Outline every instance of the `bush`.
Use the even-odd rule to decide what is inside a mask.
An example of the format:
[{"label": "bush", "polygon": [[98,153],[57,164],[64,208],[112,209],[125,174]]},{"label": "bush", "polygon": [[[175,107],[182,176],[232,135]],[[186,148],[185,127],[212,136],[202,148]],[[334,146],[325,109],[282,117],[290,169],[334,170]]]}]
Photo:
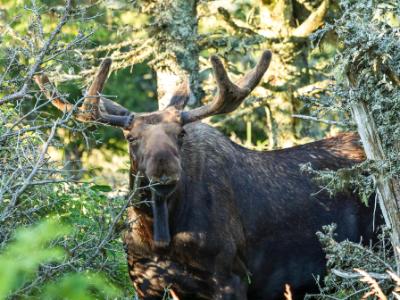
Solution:
[{"label": "bush", "polygon": [[[88,272],[84,272],[80,274],[74,273],[67,273],[62,275],[54,282],[46,282],[52,275],[52,270],[69,262],[67,252],[59,246],[57,246],[60,242],[67,239],[67,235],[71,233],[71,228],[62,225],[54,219],[45,221],[29,229],[18,229],[11,242],[0,256],[0,299],[4,299],[10,296],[19,294],[25,298],[52,299],[77,299],[81,300],[103,298],[113,298],[121,295],[121,293],[101,275]],[[35,290],[30,287],[38,278],[45,278],[45,283],[40,287],[35,286]],[[30,290],[32,294],[25,292]]]}]

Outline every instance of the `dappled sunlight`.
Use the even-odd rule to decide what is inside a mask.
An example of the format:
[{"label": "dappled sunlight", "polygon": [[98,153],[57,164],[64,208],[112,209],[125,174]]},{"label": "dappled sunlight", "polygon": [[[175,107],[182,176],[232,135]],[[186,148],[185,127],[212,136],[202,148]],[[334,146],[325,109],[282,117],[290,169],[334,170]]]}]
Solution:
[{"label": "dappled sunlight", "polygon": [[101,149],[94,149],[89,153],[85,154],[82,159],[84,168],[87,170],[91,170],[92,175],[86,175],[85,178],[88,179],[92,179],[95,183],[112,185],[113,189],[120,190],[128,190],[128,175],[130,167],[129,156],[126,152],[126,155],[115,155],[112,150],[100,148]]}]

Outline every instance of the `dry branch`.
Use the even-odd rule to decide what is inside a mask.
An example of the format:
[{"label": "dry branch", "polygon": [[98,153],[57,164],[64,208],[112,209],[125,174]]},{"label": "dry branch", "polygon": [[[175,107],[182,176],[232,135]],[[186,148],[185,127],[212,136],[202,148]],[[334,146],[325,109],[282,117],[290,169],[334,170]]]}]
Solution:
[{"label": "dry branch", "polygon": [[324,18],[328,10],[329,6],[329,0],[323,0],[321,4],[318,8],[318,9],[311,13],[305,21],[292,32],[292,36],[297,37],[307,37],[320,27],[323,23]]},{"label": "dry branch", "polygon": [[[374,178],[376,183],[380,206],[387,226],[392,230],[391,238],[394,249],[400,245],[400,195],[396,194],[394,179],[389,178],[382,173]],[[352,115],[357,125],[367,158],[376,161],[385,161],[385,156],[375,123],[375,122],[368,110],[367,105],[363,102],[355,102],[351,107]],[[400,254],[395,252],[398,270],[400,267]]]},{"label": "dry branch", "polygon": [[[348,272],[340,270],[334,269],[332,269],[331,272],[335,275],[341,278],[346,279],[355,279],[362,278],[364,275],[359,272]],[[366,273],[372,278],[374,279],[381,280],[386,280],[390,279],[390,276],[386,274],[377,273],[371,272]]]},{"label": "dry branch", "polygon": [[18,100],[23,98],[27,96],[28,90],[31,84],[31,81],[34,75],[38,70],[50,48],[50,47],[56,36],[60,33],[62,28],[67,22],[69,18],[72,6],[71,4],[72,0],[67,0],[66,2],[64,14],[60,21],[57,25],[55,29],[53,30],[36,57],[34,63],[29,70],[24,80],[24,83],[22,87],[19,91],[9,95],[5,96],[0,99],[0,105],[1,105],[10,101]]},{"label": "dry branch", "polygon": [[339,121],[335,121],[331,120],[322,119],[315,117],[304,115],[292,114],[293,119],[294,118],[297,118],[307,120],[319,122],[331,125],[342,126],[348,126],[347,124]]},{"label": "dry branch", "polygon": [[10,216],[11,212],[15,207],[20,196],[32,182],[33,177],[34,177],[44,162],[49,146],[53,139],[58,125],[58,120],[53,125],[49,136],[47,140],[43,145],[41,153],[32,170],[19,189],[13,193],[12,198],[9,204],[0,217],[0,222],[3,222],[6,218]]},{"label": "dry branch", "polygon": [[370,273],[365,272],[364,270],[358,269],[355,268],[354,270],[359,273],[361,277],[360,281],[365,282],[370,286],[370,291],[364,294],[362,298],[360,299],[368,299],[369,296],[375,296],[380,300],[387,300],[387,298],[379,286],[375,279],[371,277]]}]

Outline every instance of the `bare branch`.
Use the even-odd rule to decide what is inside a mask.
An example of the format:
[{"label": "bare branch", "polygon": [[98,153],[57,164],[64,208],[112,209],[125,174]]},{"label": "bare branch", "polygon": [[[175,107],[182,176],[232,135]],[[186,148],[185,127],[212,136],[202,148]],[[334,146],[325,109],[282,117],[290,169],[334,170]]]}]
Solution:
[{"label": "bare branch", "polygon": [[118,222],[121,218],[123,214],[126,210],[129,205],[132,201],[137,195],[140,189],[139,188],[141,179],[140,178],[140,174],[137,174],[134,183],[133,193],[132,191],[130,195],[129,194],[126,201],[119,212],[114,218],[110,226],[108,231],[105,236],[96,248],[96,250],[93,254],[89,259],[89,261],[90,261],[97,257],[100,251],[102,251],[103,247],[109,242],[115,230],[115,228]]},{"label": "bare branch", "polygon": [[67,22],[69,18],[72,6],[71,4],[72,0],[67,0],[66,2],[64,15],[56,27],[51,33],[49,37],[40,50],[38,55],[36,56],[35,61],[28,72],[27,76],[25,77],[23,86],[19,91],[9,95],[3,97],[0,101],[0,105],[12,101],[21,99],[25,97],[31,84],[32,78],[37,71],[49,49],[52,43],[56,36],[60,33],[62,28]]},{"label": "bare branch", "polygon": [[218,13],[223,17],[225,22],[236,31],[242,32],[249,35],[254,36],[258,34],[255,32],[245,24],[241,24],[239,25],[240,20],[233,20],[229,11],[222,7],[219,7],[218,9]]},{"label": "bare branch", "polygon": [[292,114],[293,119],[294,118],[297,118],[307,120],[319,122],[331,125],[342,126],[348,126],[348,124],[338,121],[328,120],[322,119],[315,117],[304,115]]},{"label": "bare branch", "polygon": [[320,6],[315,11],[311,13],[305,21],[292,32],[292,36],[297,37],[307,37],[322,25],[325,16],[328,10],[329,6],[329,0],[323,0]]},{"label": "bare branch", "polygon": [[53,140],[58,124],[58,120],[57,120],[52,127],[51,130],[50,134],[47,140],[44,144],[42,150],[38,159],[35,165],[32,170],[28,176],[24,181],[21,187],[14,193],[10,202],[7,207],[7,208],[3,213],[0,218],[1,222],[9,216],[12,209],[14,209],[14,208],[17,203],[19,197],[26,189],[31,183],[33,178],[36,174],[43,163],[49,147],[52,140]]},{"label": "bare branch", "polygon": [[[358,273],[351,272],[341,271],[343,270],[332,269],[331,272],[337,276],[346,279],[358,279],[364,277],[364,275],[357,272]],[[366,273],[372,278],[379,280],[387,280],[391,278],[389,275],[371,272]]]}]

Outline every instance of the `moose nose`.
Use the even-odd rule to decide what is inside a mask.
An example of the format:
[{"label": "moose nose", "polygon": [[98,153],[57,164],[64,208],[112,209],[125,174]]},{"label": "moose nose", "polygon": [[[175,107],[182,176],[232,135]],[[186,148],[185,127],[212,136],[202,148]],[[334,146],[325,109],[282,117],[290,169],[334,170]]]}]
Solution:
[{"label": "moose nose", "polygon": [[168,175],[167,177],[164,173],[159,179],[159,182],[162,184],[166,184],[170,181]]}]

